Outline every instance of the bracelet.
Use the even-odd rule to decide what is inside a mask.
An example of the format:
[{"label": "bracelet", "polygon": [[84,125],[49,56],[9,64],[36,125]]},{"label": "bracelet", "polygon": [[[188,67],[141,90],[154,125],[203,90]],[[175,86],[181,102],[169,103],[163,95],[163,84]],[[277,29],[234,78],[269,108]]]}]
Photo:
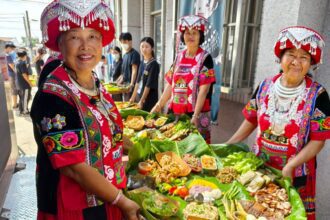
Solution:
[{"label": "bracelet", "polygon": [[195,114],[194,115],[193,113],[192,118],[196,117],[198,120],[200,116]]},{"label": "bracelet", "polygon": [[122,196],[123,195],[121,190],[120,189],[116,197],[112,202],[112,205],[116,205],[119,201]]}]

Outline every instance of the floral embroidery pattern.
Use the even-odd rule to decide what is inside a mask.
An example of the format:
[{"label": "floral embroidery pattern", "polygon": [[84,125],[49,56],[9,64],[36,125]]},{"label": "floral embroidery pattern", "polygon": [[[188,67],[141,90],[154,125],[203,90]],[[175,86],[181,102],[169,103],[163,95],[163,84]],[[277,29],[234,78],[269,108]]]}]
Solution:
[{"label": "floral embroidery pattern", "polygon": [[62,116],[58,114],[56,114],[56,116],[52,119],[53,127],[59,130],[61,130],[65,125],[66,127],[66,117],[64,116]]},{"label": "floral embroidery pattern", "polygon": [[77,145],[78,141],[78,137],[76,133],[74,132],[68,132],[64,133],[60,139],[60,143],[62,144],[63,148],[68,149],[72,148],[72,147]]},{"label": "floral embroidery pattern", "polygon": [[47,137],[43,139],[43,143],[47,153],[48,153],[48,154],[52,152],[55,146],[55,142],[51,137]]},{"label": "floral embroidery pattern", "polygon": [[103,147],[104,145],[103,152],[105,158],[109,153],[111,148],[111,142],[109,138],[107,137],[109,136],[103,135]]},{"label": "floral embroidery pattern", "polygon": [[200,79],[202,80],[206,80],[204,79],[210,78],[215,76],[215,73],[214,69],[209,69],[204,66],[200,73]]},{"label": "floral embroidery pattern", "polygon": [[50,118],[44,117],[42,121],[41,122],[41,126],[43,131],[47,132],[52,129],[52,126],[53,128],[51,121],[52,123],[52,119]]},{"label": "floral embroidery pattern", "polygon": [[314,131],[319,131],[330,130],[330,117],[325,118],[324,120],[324,118],[317,120],[311,120],[311,129]]},{"label": "floral embroidery pattern", "polygon": [[42,141],[47,153],[50,154],[62,153],[65,152],[82,148],[84,144],[83,132],[82,129],[78,129],[80,130],[73,130],[69,131],[61,132],[48,133],[43,139]]},{"label": "floral embroidery pattern", "polygon": [[43,119],[41,122],[41,126],[43,131],[47,132],[51,130],[53,128],[57,128],[55,129],[61,130],[65,125],[66,127],[66,120],[65,116],[60,116],[62,115],[57,114],[53,119],[45,117]]},{"label": "floral embroidery pattern", "polygon": [[245,107],[245,108],[249,115],[250,114],[253,112],[254,114],[256,111],[256,100],[254,99],[252,100],[250,100]]},{"label": "floral embroidery pattern", "polygon": [[106,165],[104,166],[106,177],[110,182],[112,182],[114,177],[114,171],[110,166]]}]

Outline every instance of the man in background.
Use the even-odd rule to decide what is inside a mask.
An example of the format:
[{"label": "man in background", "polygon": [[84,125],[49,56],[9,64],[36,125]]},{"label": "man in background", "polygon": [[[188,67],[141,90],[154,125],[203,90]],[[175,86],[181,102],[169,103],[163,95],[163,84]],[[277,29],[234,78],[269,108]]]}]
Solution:
[{"label": "man in background", "polygon": [[28,68],[26,64],[27,60],[27,55],[26,51],[19,51],[17,52],[18,60],[16,66],[16,71],[17,75],[16,84],[18,90],[19,100],[19,105],[18,105],[20,113],[20,116],[29,116],[28,104],[30,100],[31,96],[31,89],[32,85],[30,81],[29,80],[29,75]]},{"label": "man in background", "polygon": [[13,57],[16,57],[15,48],[16,48],[14,44],[12,43],[7,43],[5,46],[5,51],[7,63],[8,73],[10,82],[12,97],[13,109],[17,109],[18,107],[17,99],[18,93],[15,82],[16,80],[15,64],[14,63],[15,61]]},{"label": "man in background", "polygon": [[121,43],[122,48],[125,52],[125,55],[123,56],[122,69],[122,74],[120,78],[117,80],[118,84],[128,84],[130,89],[128,93],[123,94],[123,101],[129,101],[136,82],[138,70],[140,63],[140,55],[132,46],[132,35],[128,32],[124,33],[121,33],[119,39]]}]

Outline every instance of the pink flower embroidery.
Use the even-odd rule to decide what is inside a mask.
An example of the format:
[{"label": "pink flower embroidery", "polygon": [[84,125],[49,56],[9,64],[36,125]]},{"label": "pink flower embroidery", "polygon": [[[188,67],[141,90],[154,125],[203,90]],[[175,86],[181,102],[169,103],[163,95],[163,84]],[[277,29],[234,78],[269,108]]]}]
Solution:
[{"label": "pink flower embroidery", "polygon": [[204,127],[208,127],[209,125],[209,121],[208,117],[202,117],[200,121],[201,126]]},{"label": "pink flower embroidery", "polygon": [[281,157],[277,156],[270,156],[270,163],[274,165],[281,166],[283,165],[283,159]]},{"label": "pink flower embroidery", "polygon": [[319,127],[319,123],[316,121],[311,121],[311,130],[314,131],[318,131],[320,126]]},{"label": "pink flower embroidery", "polygon": [[76,145],[77,145],[78,141],[78,137],[76,133],[72,132],[68,132],[64,133],[60,140],[60,142],[63,146],[64,147],[68,147],[70,148]]},{"label": "pink flower embroidery", "polygon": [[186,99],[184,97],[180,97],[179,100],[180,103],[185,103]]}]

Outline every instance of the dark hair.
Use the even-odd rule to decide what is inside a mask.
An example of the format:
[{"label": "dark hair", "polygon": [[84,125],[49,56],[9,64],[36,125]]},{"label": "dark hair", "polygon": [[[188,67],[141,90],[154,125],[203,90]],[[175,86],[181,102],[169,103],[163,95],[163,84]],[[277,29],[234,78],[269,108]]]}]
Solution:
[{"label": "dark hair", "polygon": [[[149,37],[144,37],[140,42],[140,44],[144,42],[148,43],[151,47],[153,49],[154,49],[154,41],[153,38]],[[152,50],[152,56],[155,57],[155,55],[154,50]]]},{"label": "dark hair", "polygon": [[121,56],[121,49],[117,46],[115,46],[111,49],[116,50]]},{"label": "dark hair", "polygon": [[19,51],[18,50],[17,55],[19,58],[24,58],[22,57],[27,56],[27,52],[23,50],[24,51]]},{"label": "dark hair", "polygon": [[46,53],[46,49],[43,47],[39,47],[41,48],[38,48],[37,52],[40,54],[45,54]]},{"label": "dark hair", "polygon": [[11,43],[6,43],[5,45],[5,49],[10,48],[16,48],[16,47],[13,43],[9,42]]},{"label": "dark hair", "polygon": [[106,58],[103,54],[101,57],[102,60]]},{"label": "dark hair", "polygon": [[125,40],[132,41],[132,36],[130,32],[124,32],[120,34],[119,41],[121,41]]},{"label": "dark hair", "polygon": [[[200,35],[199,44],[200,45],[202,45],[203,44],[205,40],[205,36],[203,31],[199,30]],[[184,38],[184,34],[186,30],[183,32],[181,32],[180,38],[181,42],[185,45]]]},{"label": "dark hair", "polygon": [[114,46],[112,49],[117,51],[118,52],[120,56],[119,60],[123,59],[122,58],[122,55],[121,50],[118,46]]}]

